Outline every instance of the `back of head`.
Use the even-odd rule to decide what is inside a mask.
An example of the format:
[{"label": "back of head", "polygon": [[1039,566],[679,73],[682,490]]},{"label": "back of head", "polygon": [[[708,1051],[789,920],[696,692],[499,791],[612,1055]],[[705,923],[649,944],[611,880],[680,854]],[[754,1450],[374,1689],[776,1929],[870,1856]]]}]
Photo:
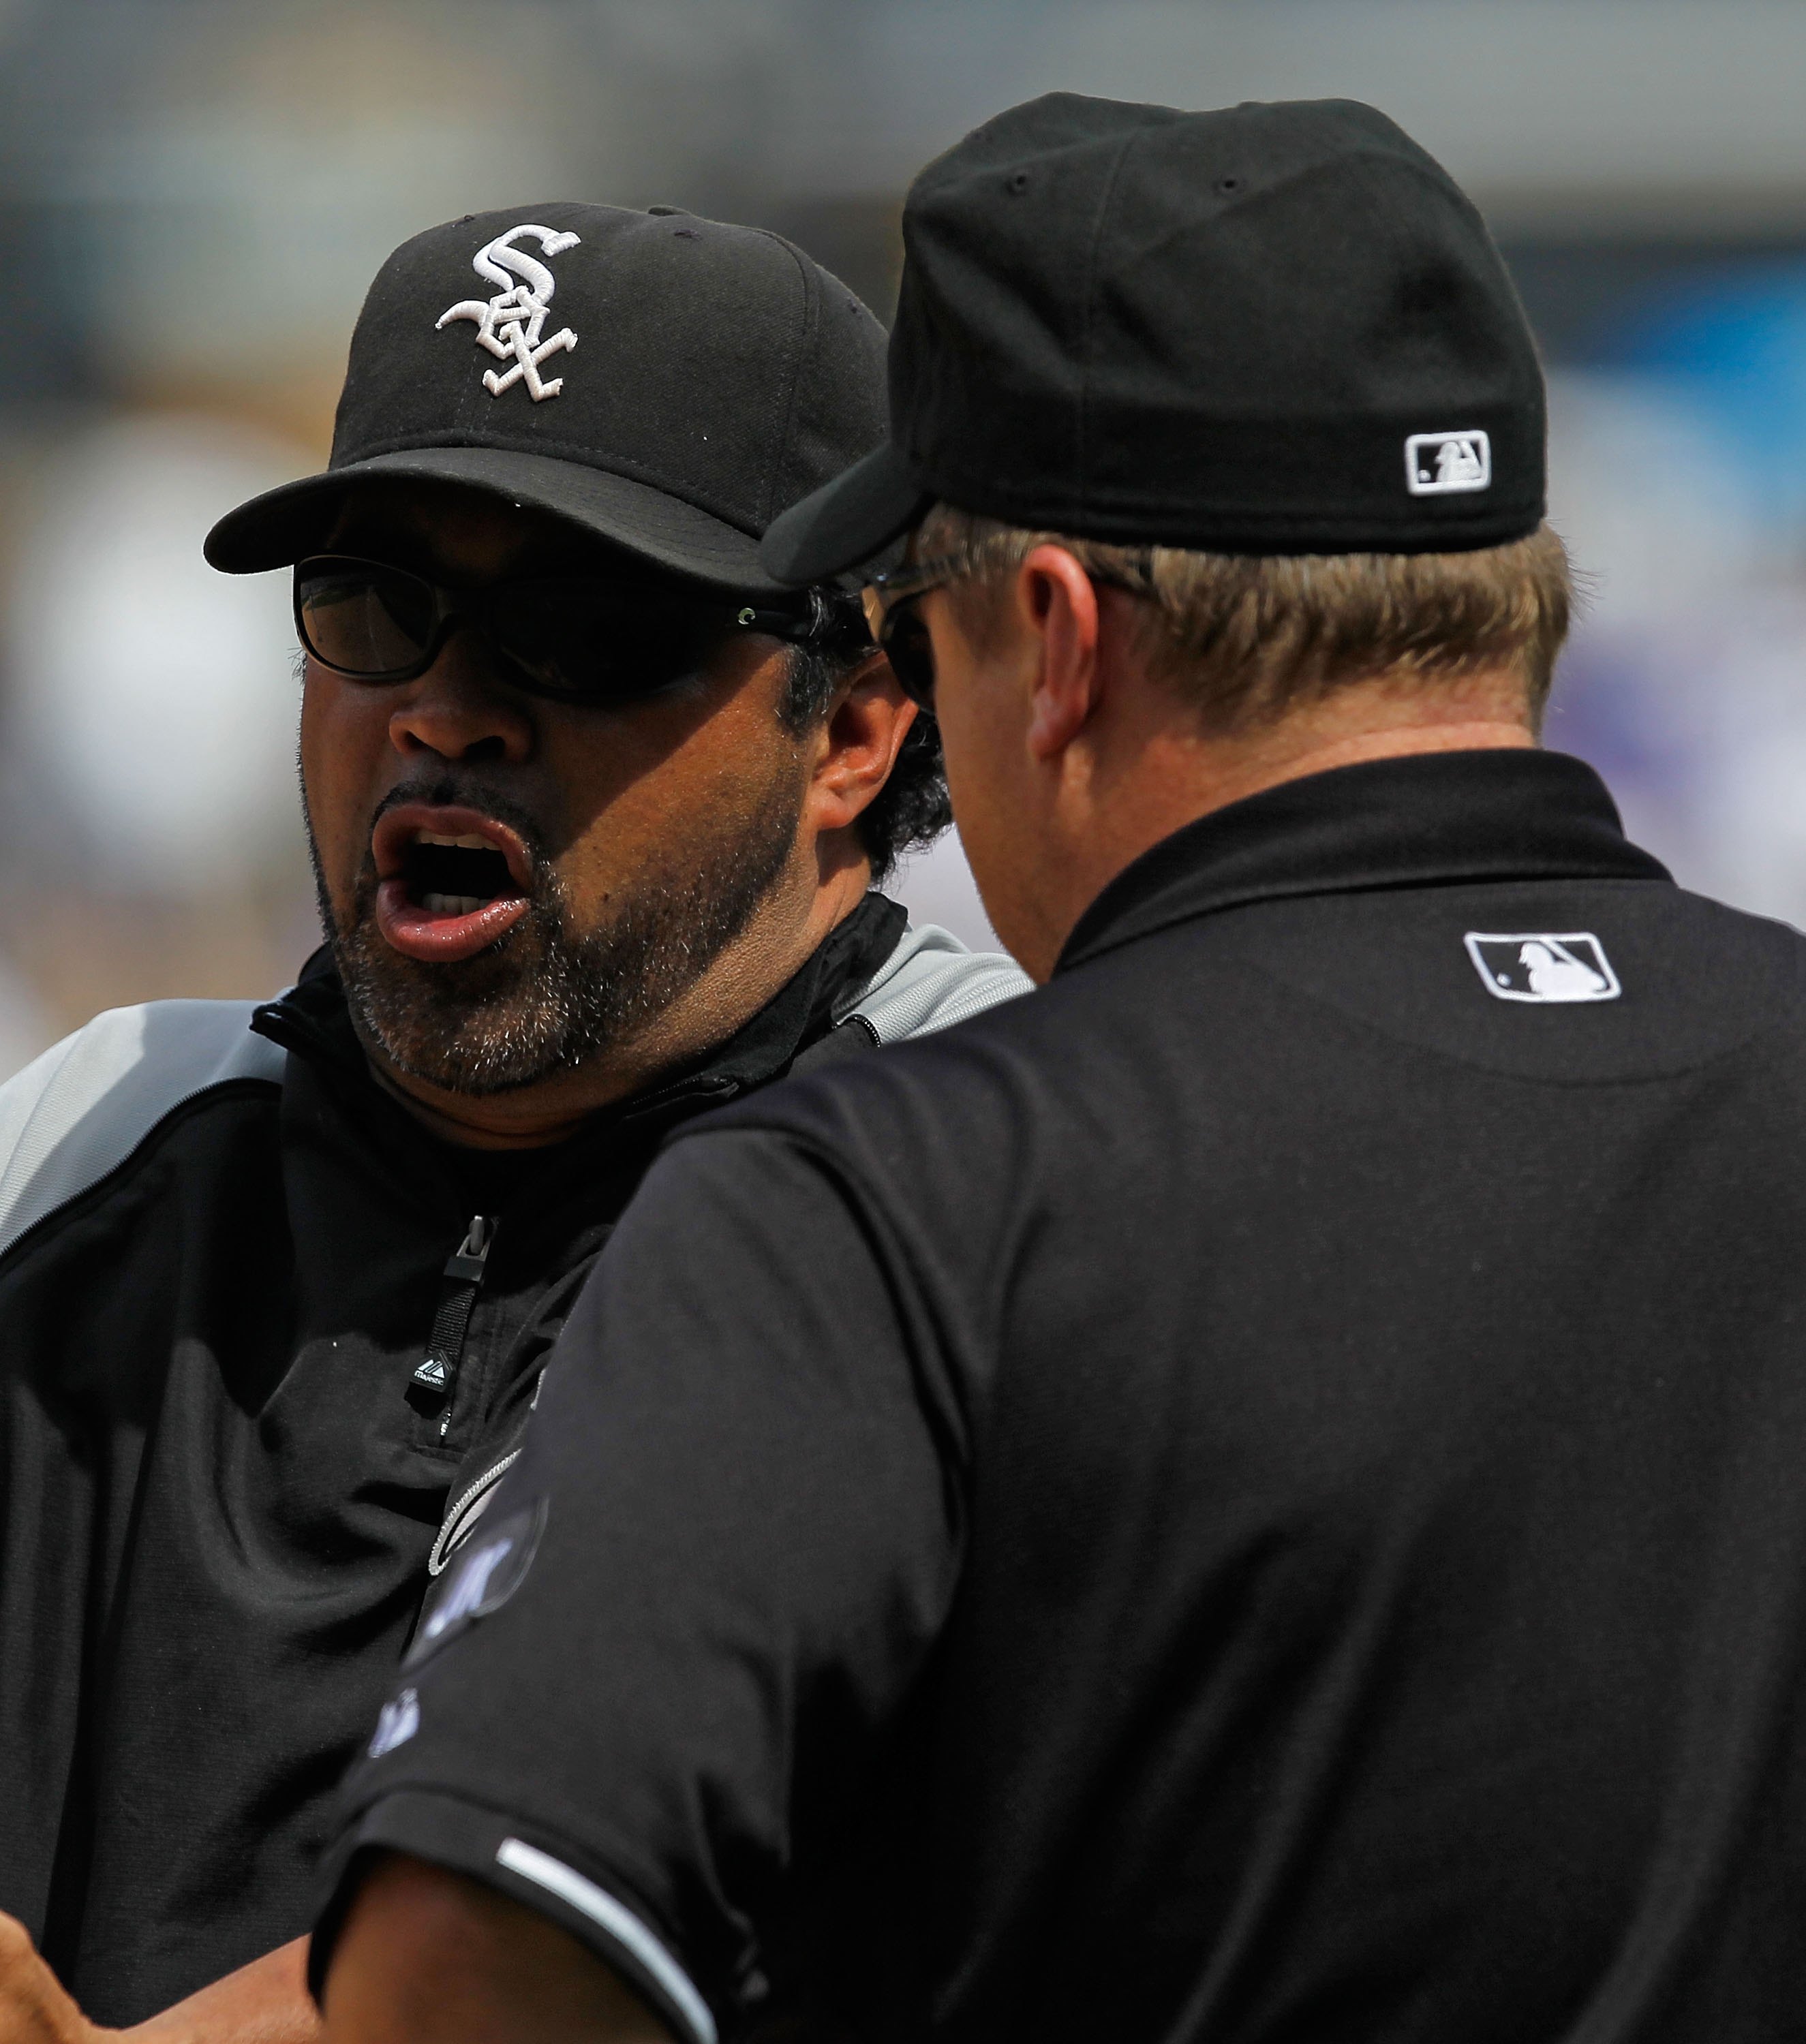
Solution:
[{"label": "back of head", "polygon": [[1349,101],[1250,105],[1196,114],[1057,94],[1012,110],[976,130],[918,178],[905,211],[906,274],[890,354],[891,441],[773,525],[764,558],[788,582],[872,559],[939,505],[949,513],[916,539],[917,557],[962,548],[991,577],[1049,536],[1156,596],[1153,651],[1219,721],[1272,714],[1336,681],[1402,670],[1427,674],[1514,666],[1538,705],[1566,625],[1569,582],[1559,544],[1544,527],[1546,405],[1535,344],[1504,267],[1477,211],[1440,166],[1383,114]]}]

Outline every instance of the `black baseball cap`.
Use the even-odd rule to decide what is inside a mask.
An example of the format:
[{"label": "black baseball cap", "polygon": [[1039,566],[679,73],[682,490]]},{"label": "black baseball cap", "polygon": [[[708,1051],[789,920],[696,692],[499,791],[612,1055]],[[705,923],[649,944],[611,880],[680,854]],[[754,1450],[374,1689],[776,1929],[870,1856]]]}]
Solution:
[{"label": "black baseball cap", "polygon": [[780,236],[660,207],[645,212],[572,202],[542,202],[467,217],[414,236],[383,264],[356,321],[327,471],[256,497],[221,519],[206,540],[206,556],[216,568],[245,574],[290,564],[321,547],[349,484],[390,477],[460,483],[560,517],[662,567],[737,591],[768,592],[779,587],[759,566],[758,540],[777,513],[880,444],[884,428],[884,328],[846,286]]},{"label": "black baseball cap", "polygon": [[939,500],[1021,526],[1120,543],[1255,554],[1464,550],[1500,544],[1534,531],[1545,513],[1545,398],[1535,348],[1514,287],[1479,213],[1440,166],[1384,114],[1354,101],[1253,103],[1201,113],[1055,93],[999,114],[922,171],[907,194],[901,298],[889,348],[890,440],[776,521],[762,550],[768,570],[794,586],[872,559]]}]

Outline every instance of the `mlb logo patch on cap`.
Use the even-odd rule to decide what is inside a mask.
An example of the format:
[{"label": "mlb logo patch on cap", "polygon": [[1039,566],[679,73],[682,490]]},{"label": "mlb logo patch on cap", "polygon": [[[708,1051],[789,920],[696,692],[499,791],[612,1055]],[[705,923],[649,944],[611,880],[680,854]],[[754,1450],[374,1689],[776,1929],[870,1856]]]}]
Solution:
[{"label": "mlb logo patch on cap", "polygon": [[1412,495],[1424,496],[1487,490],[1492,481],[1491,446],[1488,434],[1482,430],[1473,429],[1458,432],[1423,432],[1410,435],[1404,444],[1407,486]]},{"label": "mlb logo patch on cap", "polygon": [[1494,934],[1468,932],[1463,941],[1486,990],[1500,1000],[1543,1004],[1612,1001],[1621,993],[1620,983],[1597,937],[1589,932]]}]

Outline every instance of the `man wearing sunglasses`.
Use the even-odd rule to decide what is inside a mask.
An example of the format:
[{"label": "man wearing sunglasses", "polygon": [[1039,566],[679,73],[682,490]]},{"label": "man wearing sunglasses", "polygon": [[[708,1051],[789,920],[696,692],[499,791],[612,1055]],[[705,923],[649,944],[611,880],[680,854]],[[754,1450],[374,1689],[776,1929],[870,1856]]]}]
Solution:
[{"label": "man wearing sunglasses", "polygon": [[589,1264],[669,1131],[791,1070],[960,1020],[1024,986],[1007,960],[974,957],[872,890],[899,851],[946,820],[937,743],[872,647],[857,598],[830,582],[791,591],[760,567],[759,540],[775,513],[879,441],[883,332],[845,288],[777,237],[683,214],[557,204],[459,221],[411,240],[383,267],[356,327],[329,469],[233,510],[207,543],[226,571],[291,570],[303,670],[299,764],[327,944],[270,1004],[171,1003],[101,1017],[0,1094],[0,2040],[137,2023],[201,1989],[175,2023],[183,2037],[306,2030],[297,1940],[333,1785],[373,1723],[431,1579],[459,1555],[517,1450],[545,1354]]},{"label": "man wearing sunglasses", "polygon": [[352,1779],[336,1898],[314,1940],[332,2044],[820,2036],[1040,2044],[1548,2039],[1759,2044],[1800,2030],[1806,1843],[1806,942],[1685,893],[1631,843],[1592,770],[1535,743],[1569,599],[1563,551],[1543,522],[1544,395],[1533,341],[1484,226],[1438,166],[1373,109],[1335,102],[1189,113],[1058,96],[1001,114],[922,174],[907,203],[889,444],[774,525],[765,559],[799,585],[910,547],[871,592],[899,678],[938,708],[956,813],[993,922],[1043,989],[941,1038],[779,1089],[680,1135],[653,1170],[562,1333],[536,1424],[481,1543],[430,1600],[372,1756]]}]

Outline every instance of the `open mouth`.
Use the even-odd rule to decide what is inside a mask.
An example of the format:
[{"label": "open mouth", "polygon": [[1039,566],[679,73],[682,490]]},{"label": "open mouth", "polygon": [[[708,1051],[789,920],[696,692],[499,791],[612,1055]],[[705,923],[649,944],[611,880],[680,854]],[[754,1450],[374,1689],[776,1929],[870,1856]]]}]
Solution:
[{"label": "open mouth", "polygon": [[461,916],[475,912],[492,901],[515,891],[505,856],[486,840],[475,834],[446,838],[422,832],[407,847],[402,874],[410,899],[434,915]]},{"label": "open mouth", "polygon": [[518,833],[495,819],[465,809],[407,803],[384,813],[372,834],[372,850],[378,870],[377,922],[385,939],[400,953],[426,962],[446,962],[473,955],[495,941],[526,913],[532,855]]}]

